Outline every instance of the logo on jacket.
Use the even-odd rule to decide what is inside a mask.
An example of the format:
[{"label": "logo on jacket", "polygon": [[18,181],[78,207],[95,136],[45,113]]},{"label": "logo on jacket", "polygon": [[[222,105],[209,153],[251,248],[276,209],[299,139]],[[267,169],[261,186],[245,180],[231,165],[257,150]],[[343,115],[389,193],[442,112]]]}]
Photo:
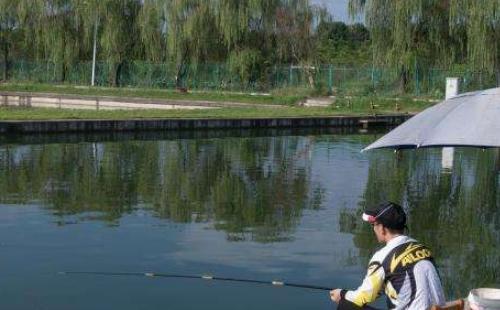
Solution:
[{"label": "logo on jacket", "polygon": [[393,256],[390,265],[390,272],[394,272],[394,271],[400,264],[403,268],[408,265],[413,264],[421,260],[430,258],[432,255],[430,251],[421,244],[410,244],[402,253],[396,256],[396,252]]}]

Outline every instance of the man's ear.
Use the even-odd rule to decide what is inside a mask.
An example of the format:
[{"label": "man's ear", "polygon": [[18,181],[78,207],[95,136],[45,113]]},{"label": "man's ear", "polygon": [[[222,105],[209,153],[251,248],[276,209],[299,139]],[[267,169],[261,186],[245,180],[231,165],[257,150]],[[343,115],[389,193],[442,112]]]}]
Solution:
[{"label": "man's ear", "polygon": [[384,237],[388,235],[390,232],[386,227],[382,225],[382,234]]}]

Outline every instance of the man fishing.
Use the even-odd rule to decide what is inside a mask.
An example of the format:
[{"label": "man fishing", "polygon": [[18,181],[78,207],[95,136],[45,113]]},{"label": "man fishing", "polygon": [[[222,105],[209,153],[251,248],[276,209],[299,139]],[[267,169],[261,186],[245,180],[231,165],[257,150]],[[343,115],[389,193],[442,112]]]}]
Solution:
[{"label": "man fishing", "polygon": [[421,310],[428,309],[433,305],[441,305],[445,304],[444,294],[438,273],[434,264],[431,252],[423,245],[403,234],[406,227],[406,214],[400,205],[391,202],[387,202],[368,209],[363,214],[362,219],[371,224],[378,241],[386,245],[374,254],[369,263],[367,273],[361,285],[358,289],[350,291],[342,289],[335,289],[330,292],[331,299],[339,305],[338,309],[342,310],[353,309],[375,309],[368,306],[371,302],[375,301],[384,288],[387,299],[388,309],[408,309]]}]

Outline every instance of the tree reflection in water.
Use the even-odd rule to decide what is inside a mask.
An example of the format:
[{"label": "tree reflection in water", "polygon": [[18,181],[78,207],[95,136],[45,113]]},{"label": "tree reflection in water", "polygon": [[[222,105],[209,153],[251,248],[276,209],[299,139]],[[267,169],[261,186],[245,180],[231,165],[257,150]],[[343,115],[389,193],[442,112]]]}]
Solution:
[{"label": "tree reflection in water", "polygon": [[485,286],[498,286],[500,277],[500,252],[497,247],[500,242],[500,184],[498,166],[498,150],[458,149],[455,153],[455,165],[451,171],[441,170],[441,150],[422,149],[403,151],[402,157],[395,156],[391,151],[376,151],[370,154],[369,176],[364,195],[356,214],[346,211],[341,213],[340,224],[341,230],[353,233],[355,243],[365,264],[377,246],[369,225],[363,225],[359,219],[361,211],[365,206],[376,204],[387,199],[401,202],[408,212],[410,234],[426,244],[434,251],[447,294],[454,297],[466,296],[470,289]]},{"label": "tree reflection in water", "polygon": [[[39,204],[53,212],[60,225],[77,221],[97,220],[117,226],[124,215],[143,209],[157,217],[178,223],[202,222],[226,233],[228,240],[237,241],[277,242],[291,240],[305,210],[323,207],[326,188],[332,181],[349,180],[349,176],[324,174],[325,184],[313,180],[311,154],[318,140],[313,136],[273,135],[264,137],[242,136],[213,138],[207,137],[191,139],[166,138],[149,141],[144,139],[102,142],[81,142],[77,139],[60,143],[45,141],[41,144],[4,142],[0,148],[0,203],[25,205],[31,203]],[[425,243],[434,251],[449,296],[465,296],[471,288],[497,285],[500,277],[500,251],[496,248],[500,241],[500,184],[499,175],[500,159],[497,150],[458,149],[455,154],[455,167],[450,171],[441,170],[441,150],[405,150],[400,159],[389,151],[376,151],[368,153],[369,163],[360,162],[357,172],[369,170],[363,197],[350,197],[349,201],[360,202],[354,214],[349,209],[340,213],[339,223],[340,231],[352,234],[355,248],[347,249],[350,265],[365,264],[377,246],[369,225],[362,225],[359,215],[364,206],[375,204],[387,199],[400,202],[408,209],[410,234]],[[368,144],[373,137],[360,135],[349,137],[356,149]],[[317,166],[330,164],[326,161]]]},{"label": "tree reflection in water", "polygon": [[262,242],[289,240],[304,208],[319,208],[322,191],[318,184],[311,184],[310,175],[311,163],[309,154],[313,137],[278,137],[268,138],[181,139],[157,141],[126,141],[118,143],[73,143],[69,144],[5,145],[0,149],[0,203],[19,204],[40,201],[58,216],[60,224],[68,223],[70,217],[76,217],[76,221],[89,220],[101,220],[115,226],[122,216],[140,208],[151,211],[155,216],[181,223],[196,222],[213,222],[215,229],[226,231],[229,240],[251,240]]}]

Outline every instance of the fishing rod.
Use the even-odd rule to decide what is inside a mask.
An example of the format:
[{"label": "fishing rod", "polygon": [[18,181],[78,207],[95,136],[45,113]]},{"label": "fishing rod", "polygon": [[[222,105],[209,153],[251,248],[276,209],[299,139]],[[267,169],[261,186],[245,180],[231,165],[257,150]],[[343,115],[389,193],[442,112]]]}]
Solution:
[{"label": "fishing rod", "polygon": [[249,279],[222,277],[218,277],[211,275],[190,275],[176,274],[156,273],[148,272],[144,273],[136,272],[110,272],[88,271],[66,271],[62,272],[59,272],[60,275],[86,275],[109,276],[127,276],[159,278],[172,278],[195,279],[199,279],[211,281],[241,282],[246,283],[250,283],[262,285],[283,286],[307,289],[315,290],[330,291],[333,289],[328,287],[313,285],[294,283],[290,283],[281,281],[268,281]]}]

